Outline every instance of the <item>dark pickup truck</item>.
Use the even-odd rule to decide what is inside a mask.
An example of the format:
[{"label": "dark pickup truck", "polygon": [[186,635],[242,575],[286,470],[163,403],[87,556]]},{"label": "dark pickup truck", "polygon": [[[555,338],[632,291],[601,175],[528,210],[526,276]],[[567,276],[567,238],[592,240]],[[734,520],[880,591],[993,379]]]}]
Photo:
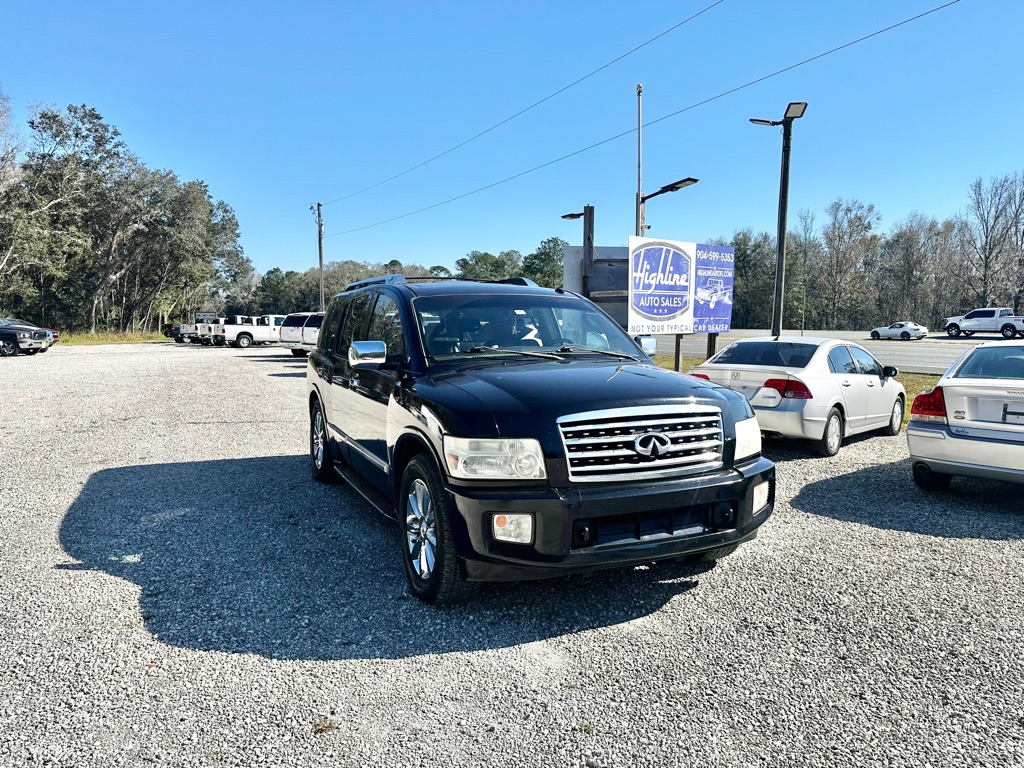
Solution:
[{"label": "dark pickup truck", "polygon": [[723,387],[655,366],[650,358],[654,339],[631,339],[608,315],[584,297],[559,289],[544,289],[521,277],[497,283],[452,280],[416,282],[394,275],[353,284],[331,300],[315,350],[309,354],[307,374],[311,468],[315,479],[328,483],[343,477],[383,514],[398,520],[403,529],[402,558],[412,594],[429,603],[450,604],[467,596],[477,582],[527,579],[676,558],[717,560],[752,538],[774,509],[775,466],[761,455],[760,430],[746,398]]}]

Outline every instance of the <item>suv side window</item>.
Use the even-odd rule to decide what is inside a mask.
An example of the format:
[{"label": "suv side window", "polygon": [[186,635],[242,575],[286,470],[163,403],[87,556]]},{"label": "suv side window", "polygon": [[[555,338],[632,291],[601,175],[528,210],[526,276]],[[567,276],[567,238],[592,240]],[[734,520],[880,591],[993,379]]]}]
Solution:
[{"label": "suv side window", "polygon": [[867,352],[857,347],[851,347],[850,349],[860,369],[860,373],[864,374],[881,376],[882,369],[879,363]]},{"label": "suv side window", "polygon": [[349,348],[353,341],[366,339],[363,334],[369,310],[369,303],[370,295],[367,293],[355,294],[349,303],[349,308],[335,350],[338,355],[347,358]]},{"label": "suv side window", "polygon": [[845,346],[837,346],[830,351],[828,355],[828,360],[830,371],[834,373],[843,374],[852,374],[857,372],[856,367],[850,353],[849,349]]},{"label": "suv side window", "polygon": [[406,349],[400,310],[395,300],[386,294],[380,294],[374,307],[367,336],[369,340],[381,340],[385,342],[389,360],[404,357]]},{"label": "suv side window", "polygon": [[341,323],[344,317],[345,309],[349,302],[347,296],[333,300],[324,317],[323,326],[326,330],[319,334],[317,345],[319,352],[326,352],[332,349],[334,345],[334,341],[340,330]]}]

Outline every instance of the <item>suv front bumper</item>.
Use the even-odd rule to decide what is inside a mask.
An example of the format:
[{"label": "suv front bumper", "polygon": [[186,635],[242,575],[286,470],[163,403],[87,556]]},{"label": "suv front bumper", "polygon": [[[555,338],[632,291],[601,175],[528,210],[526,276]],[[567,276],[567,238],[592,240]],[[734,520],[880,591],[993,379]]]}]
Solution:
[{"label": "suv front bumper", "polygon": [[[533,487],[519,489],[448,485],[459,514],[453,522],[453,533],[467,581],[498,581],[532,579],[679,557],[750,540],[773,511],[775,492],[775,469],[773,463],[762,457],[740,468],[697,477],[637,483],[581,484],[567,488]],[[512,544],[495,540],[491,534],[491,521],[495,514],[533,513],[535,535],[532,544]],[[767,503],[755,510],[753,506],[754,487],[768,483]]]}]

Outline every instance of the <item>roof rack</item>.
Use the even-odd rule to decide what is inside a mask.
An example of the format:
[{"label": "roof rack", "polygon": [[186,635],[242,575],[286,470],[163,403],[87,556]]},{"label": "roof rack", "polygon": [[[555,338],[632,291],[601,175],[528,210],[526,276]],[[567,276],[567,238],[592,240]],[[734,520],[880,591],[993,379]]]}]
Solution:
[{"label": "roof rack", "polygon": [[357,289],[368,285],[377,284],[394,284],[407,282],[405,278],[402,274],[391,274],[388,275],[373,277],[353,282],[349,284],[344,288],[344,292]]},{"label": "roof rack", "polygon": [[370,285],[385,284],[395,284],[411,282],[425,282],[451,280],[463,280],[469,282],[473,282],[516,285],[523,286],[538,287],[537,283],[531,279],[523,276],[514,276],[499,280],[488,280],[469,278],[424,276],[407,278],[401,274],[391,274],[368,278],[350,283],[346,286],[342,292],[346,292]]}]

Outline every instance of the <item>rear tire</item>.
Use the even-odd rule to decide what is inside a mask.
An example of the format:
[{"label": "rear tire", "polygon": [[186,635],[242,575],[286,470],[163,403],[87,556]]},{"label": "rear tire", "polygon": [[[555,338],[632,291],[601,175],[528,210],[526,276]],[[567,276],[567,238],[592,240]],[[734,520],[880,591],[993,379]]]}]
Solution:
[{"label": "rear tire", "polygon": [[1004,339],[1013,339],[1017,334],[1017,330],[1015,326],[1011,324],[1007,323],[1001,329],[1001,334]]},{"label": "rear tire", "polygon": [[243,349],[250,347],[252,344],[252,338],[246,334],[242,334],[237,337],[236,342],[236,346]]},{"label": "rear tire", "polygon": [[952,477],[947,474],[939,473],[932,471],[922,471],[917,466],[913,466],[913,478],[916,485],[921,489],[927,491],[943,491],[948,490]]},{"label": "rear tire", "polygon": [[475,585],[463,580],[451,529],[451,520],[455,513],[450,496],[433,461],[424,455],[414,457],[405,468],[399,498],[402,533],[402,557],[406,575],[412,595],[427,603],[441,606],[452,605],[463,601],[475,592]]},{"label": "rear tire", "polygon": [[834,456],[838,453],[842,443],[843,435],[843,421],[841,413],[836,408],[832,408],[827,414],[824,432],[822,437],[817,445],[819,453],[824,457],[830,457]]},{"label": "rear tire", "polygon": [[901,334],[900,338],[903,340],[909,340],[910,336],[909,332],[905,331],[904,330]]},{"label": "rear tire", "polygon": [[905,412],[905,406],[903,398],[897,397],[892,410],[888,424],[882,431],[884,435],[893,436],[897,436],[902,428]]}]

